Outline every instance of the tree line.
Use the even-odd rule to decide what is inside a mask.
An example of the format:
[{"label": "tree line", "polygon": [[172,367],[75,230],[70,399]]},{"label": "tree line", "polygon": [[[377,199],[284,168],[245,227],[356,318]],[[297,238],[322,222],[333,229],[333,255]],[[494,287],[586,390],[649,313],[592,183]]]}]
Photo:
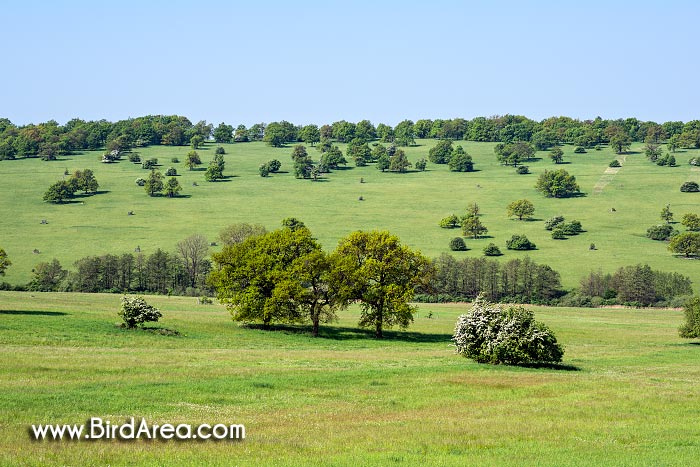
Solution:
[{"label": "tree line", "polygon": [[375,125],[367,120],[354,123],[343,120],[321,125],[298,125],[285,121],[233,126],[223,122],[216,126],[205,121],[194,123],[184,116],[149,115],[115,122],[73,119],[61,126],[54,120],[38,124],[16,125],[6,118],[0,119],[0,160],[28,157],[40,157],[49,161],[74,151],[103,149],[120,151],[152,145],[191,146],[195,149],[203,142],[212,139],[219,143],[262,141],[277,147],[290,143],[304,142],[313,145],[324,140],[348,143],[354,140],[361,142],[376,140],[401,146],[412,146],[417,138],[426,138],[504,143],[530,142],[536,150],[544,150],[562,143],[570,143],[583,148],[609,143],[617,152],[621,152],[633,142],[646,142],[656,144],[666,140],[672,148],[700,148],[700,120],[663,122],[643,121],[633,118],[611,120],[598,117],[592,120],[580,120],[567,117],[553,117],[538,121],[517,115],[487,117],[443,119],[404,120],[393,126],[382,123]]}]

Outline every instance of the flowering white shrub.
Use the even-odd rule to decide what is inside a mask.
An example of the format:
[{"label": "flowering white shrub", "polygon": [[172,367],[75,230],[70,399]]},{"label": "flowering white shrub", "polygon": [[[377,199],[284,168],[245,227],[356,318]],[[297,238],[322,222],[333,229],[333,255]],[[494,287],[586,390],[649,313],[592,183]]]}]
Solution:
[{"label": "flowering white shrub", "polygon": [[474,302],[471,310],[458,318],[453,339],[457,353],[481,363],[502,364],[552,363],[561,362],[564,353],[563,349],[550,329],[542,323],[535,321],[533,313],[521,306],[504,308],[499,304],[490,303],[479,296]]},{"label": "flowering white shrub", "polygon": [[121,308],[119,314],[122,318],[127,328],[134,328],[146,322],[156,322],[162,315],[158,309],[151,305],[147,304],[145,300],[141,297],[133,297],[123,296],[121,300]]}]

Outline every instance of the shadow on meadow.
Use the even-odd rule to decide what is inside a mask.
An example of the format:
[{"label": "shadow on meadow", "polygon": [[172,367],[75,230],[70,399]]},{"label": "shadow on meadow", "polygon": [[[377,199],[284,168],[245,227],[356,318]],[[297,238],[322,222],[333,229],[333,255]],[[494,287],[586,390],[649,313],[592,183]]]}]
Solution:
[{"label": "shadow on meadow", "polygon": [[[449,343],[452,336],[449,334],[431,334],[406,331],[388,330],[383,331],[384,339],[375,339],[375,330],[346,327],[330,326],[321,326],[318,338],[338,341],[361,340],[368,340],[381,342],[394,341],[420,343]],[[289,325],[281,324],[266,326],[258,324],[245,324],[244,328],[275,332],[283,332],[289,334],[295,334],[311,336],[312,329],[311,325]]]},{"label": "shadow on meadow", "polygon": [[64,316],[69,314],[64,312],[46,311],[22,310],[0,310],[0,315],[20,315],[43,316]]}]

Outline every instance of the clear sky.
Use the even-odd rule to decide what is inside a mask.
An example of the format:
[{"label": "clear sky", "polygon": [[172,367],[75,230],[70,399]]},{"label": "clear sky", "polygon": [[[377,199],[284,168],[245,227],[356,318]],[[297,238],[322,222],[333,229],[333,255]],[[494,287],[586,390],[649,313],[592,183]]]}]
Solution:
[{"label": "clear sky", "polygon": [[675,0],[657,1],[408,1],[212,1],[68,1],[4,0],[0,6],[3,66],[0,72],[0,115],[20,124],[54,119],[63,124],[71,118],[116,120],[151,114],[177,114],[217,124],[222,121],[233,125],[286,120],[299,124],[368,119],[393,125],[403,119],[444,118],[520,114],[536,119],[562,115],[583,119],[633,117],[657,121],[700,119],[700,2]]}]

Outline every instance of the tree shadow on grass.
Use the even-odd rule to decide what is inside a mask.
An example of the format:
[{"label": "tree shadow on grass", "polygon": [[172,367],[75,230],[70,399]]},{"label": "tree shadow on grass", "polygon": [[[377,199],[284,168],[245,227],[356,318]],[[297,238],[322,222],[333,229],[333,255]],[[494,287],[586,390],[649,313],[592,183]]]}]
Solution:
[{"label": "tree shadow on grass", "polygon": [[530,364],[526,364],[512,365],[518,367],[534,369],[545,369],[563,371],[581,371],[581,369],[575,365],[559,363],[532,363]]},{"label": "tree shadow on grass", "polygon": [[[339,341],[362,340],[370,340],[384,342],[396,341],[418,343],[450,343],[452,335],[448,334],[430,334],[406,331],[392,330],[383,330],[383,339],[376,339],[374,329],[367,329],[333,326],[328,326],[320,325],[318,339],[325,339]],[[294,334],[311,336],[312,329],[311,325],[292,325],[278,324],[267,326],[259,324],[245,324],[245,328],[276,332],[283,332],[287,334]]]},{"label": "tree shadow on grass", "polygon": [[22,315],[45,316],[63,316],[68,315],[68,313],[62,312],[45,311],[23,310],[0,310],[0,315],[4,314],[9,315]]}]

